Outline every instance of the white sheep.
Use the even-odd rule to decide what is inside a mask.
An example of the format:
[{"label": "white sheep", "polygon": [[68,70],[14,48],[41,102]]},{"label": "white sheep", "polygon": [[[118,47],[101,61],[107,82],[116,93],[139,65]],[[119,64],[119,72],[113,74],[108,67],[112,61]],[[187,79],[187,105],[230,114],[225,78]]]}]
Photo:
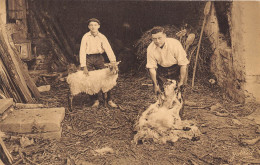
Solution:
[{"label": "white sheep", "polygon": [[161,93],[157,102],[149,106],[149,108],[143,112],[141,116],[136,124],[135,129],[137,133],[134,137],[134,141],[136,144],[141,141],[152,139],[155,142],[161,143],[165,143],[168,141],[172,142],[176,142],[180,138],[186,138],[191,139],[200,135],[200,132],[196,126],[190,121],[182,121],[179,115],[180,110],[183,106],[183,102],[181,94],[177,87],[177,84],[175,80],[167,80],[164,86],[164,91]]},{"label": "white sheep", "polygon": [[117,84],[118,72],[118,66],[119,62],[107,64],[104,65],[108,67],[107,68],[91,71],[89,71],[89,75],[87,76],[84,74],[82,70],[75,71],[76,68],[74,64],[69,67],[69,73],[67,79],[67,84],[68,82],[70,88],[69,99],[69,109],[71,112],[72,108],[72,104],[74,96],[78,95],[80,93],[85,93],[91,95],[99,93],[101,90],[104,94],[105,104],[106,107],[107,105],[107,95],[106,93],[113,88]]}]

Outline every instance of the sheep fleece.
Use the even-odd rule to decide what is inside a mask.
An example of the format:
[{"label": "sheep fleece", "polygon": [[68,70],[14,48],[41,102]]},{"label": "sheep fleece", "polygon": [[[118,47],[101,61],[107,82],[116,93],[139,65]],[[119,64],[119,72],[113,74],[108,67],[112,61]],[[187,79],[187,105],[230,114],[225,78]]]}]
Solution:
[{"label": "sheep fleece", "polygon": [[[165,144],[167,141],[176,142],[179,138],[183,138],[192,139],[195,135],[195,137],[200,135],[201,134],[197,127],[196,127],[192,121],[184,120],[182,121],[179,115],[179,109],[181,108],[182,104],[176,104],[172,107],[174,108],[169,109],[165,107],[158,107],[159,102],[157,100],[157,102],[151,105],[150,106],[147,110],[143,112],[135,126],[135,131],[136,129],[137,133],[134,137],[134,142],[137,144],[139,140],[153,139],[154,142],[161,143]],[[187,127],[192,128],[188,131],[185,131],[184,132],[183,127]]]},{"label": "sheep fleece", "polygon": [[113,88],[117,83],[118,74],[113,75],[108,68],[104,68],[106,69],[102,69],[93,71],[89,71],[89,76],[86,76],[81,70],[74,73],[68,75],[67,80],[68,85],[69,83],[71,93],[72,95],[76,95],[82,92],[83,92],[90,95],[96,94],[100,91],[105,92],[103,93],[107,92]]}]

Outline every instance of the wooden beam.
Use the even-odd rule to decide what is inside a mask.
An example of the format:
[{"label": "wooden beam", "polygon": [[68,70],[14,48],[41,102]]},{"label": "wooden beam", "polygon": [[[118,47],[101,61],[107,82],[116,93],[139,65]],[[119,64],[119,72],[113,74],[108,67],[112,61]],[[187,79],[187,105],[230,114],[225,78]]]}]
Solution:
[{"label": "wooden beam", "polygon": [[11,165],[13,161],[13,159],[11,155],[7,149],[4,142],[0,136],[0,160],[6,165]]},{"label": "wooden beam", "polygon": [[1,86],[3,90],[4,91],[2,91],[5,97],[9,98],[13,97],[16,102],[21,102],[22,100],[21,96],[19,95],[14,83],[10,77],[9,73],[7,71],[1,58],[1,54],[0,56],[0,76]]},{"label": "wooden beam", "polygon": [[0,47],[0,49],[3,61],[8,71],[11,75],[11,78],[14,79],[15,85],[16,83],[16,88],[20,90],[17,91],[23,96],[22,100],[18,100],[24,102],[35,102],[35,100],[32,96],[32,93],[37,99],[41,96],[36,86],[30,77],[28,73],[28,70],[25,70],[24,66],[19,56],[19,53],[15,47],[13,41],[9,41],[8,36],[7,37],[8,33],[5,28],[5,27],[1,21],[0,19],[0,27],[1,25],[0,34],[0,39],[2,43]]},{"label": "wooden beam", "polygon": [[1,44],[0,49],[3,61],[7,69],[15,83],[19,93],[23,96],[23,102],[33,102],[33,99],[31,93],[28,88],[26,82],[24,78],[23,73],[20,67],[21,62],[22,63],[19,57],[18,58],[18,54],[15,53],[16,48],[12,48],[8,39],[7,32],[1,20],[0,21],[0,27],[1,25],[0,34],[0,39],[2,43]]}]

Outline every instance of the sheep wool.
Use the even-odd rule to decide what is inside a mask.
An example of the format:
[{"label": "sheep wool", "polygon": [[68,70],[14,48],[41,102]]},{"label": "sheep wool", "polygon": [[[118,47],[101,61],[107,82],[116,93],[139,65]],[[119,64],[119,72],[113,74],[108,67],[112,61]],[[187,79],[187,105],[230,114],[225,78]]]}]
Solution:
[{"label": "sheep wool", "polygon": [[[139,140],[143,141],[146,140],[153,139],[153,141],[157,143],[161,143],[165,144],[168,141],[172,142],[176,142],[179,138],[183,138],[192,139],[193,137],[197,137],[201,134],[199,130],[194,124],[192,121],[185,120],[181,120],[181,119],[178,113],[180,111],[176,111],[177,108],[179,108],[179,105],[175,105],[173,108],[169,109],[165,107],[159,107],[158,102],[157,102],[153,104],[145,111],[144,111],[136,125],[135,129],[136,129],[137,133],[134,137],[134,142],[137,144]],[[182,129],[186,127],[190,128],[190,130],[186,131]]]},{"label": "sheep wool", "polygon": [[165,143],[168,141],[172,142],[176,142],[180,138],[185,138],[192,139],[193,137],[197,137],[201,134],[199,130],[192,121],[186,120],[181,120],[179,113],[183,105],[183,101],[181,100],[179,101],[180,94],[173,91],[176,87],[176,83],[173,81],[164,87],[164,101],[163,103],[159,100],[155,103],[151,105],[144,111],[135,125],[135,129],[137,133],[134,137],[134,142],[137,144],[139,141],[152,140],[157,143]]},{"label": "sheep wool", "polygon": [[89,71],[89,75],[87,77],[81,70],[74,73],[68,75],[67,80],[68,85],[69,83],[71,95],[75,96],[76,95],[83,92],[84,93],[91,95],[96,94],[101,91],[105,93],[112,89],[117,83],[118,74],[111,74],[109,67],[104,69],[97,70],[91,71]]}]

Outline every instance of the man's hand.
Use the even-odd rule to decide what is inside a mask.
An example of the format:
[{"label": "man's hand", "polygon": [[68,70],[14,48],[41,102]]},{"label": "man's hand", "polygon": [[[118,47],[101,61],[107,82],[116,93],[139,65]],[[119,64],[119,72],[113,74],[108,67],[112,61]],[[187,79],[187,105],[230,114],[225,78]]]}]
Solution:
[{"label": "man's hand", "polygon": [[161,92],[158,84],[154,84],[154,91],[157,96],[160,92]]},{"label": "man's hand", "polygon": [[182,92],[184,92],[184,89],[185,87],[183,82],[179,82],[178,85],[178,90]]},{"label": "man's hand", "polygon": [[180,81],[178,84],[178,88],[181,88],[179,87],[183,86],[183,82]]},{"label": "man's hand", "polygon": [[83,73],[87,76],[89,76],[89,72],[87,68],[88,67],[84,67],[83,69]]}]

